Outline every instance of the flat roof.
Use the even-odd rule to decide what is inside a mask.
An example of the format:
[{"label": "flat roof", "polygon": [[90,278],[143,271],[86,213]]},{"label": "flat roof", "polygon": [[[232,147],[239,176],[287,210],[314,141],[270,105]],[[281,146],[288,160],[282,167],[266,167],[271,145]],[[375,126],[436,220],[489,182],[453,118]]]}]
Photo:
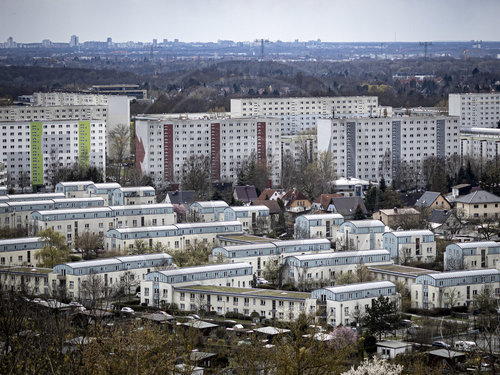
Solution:
[{"label": "flat roof", "polygon": [[453,245],[455,245],[463,249],[467,249],[481,247],[495,247],[500,246],[500,243],[492,241],[478,241],[474,242],[463,242],[453,243]]},{"label": "flat roof", "polygon": [[377,342],[377,346],[392,348],[399,348],[411,346],[413,345],[413,343],[407,342],[397,341],[391,340],[389,341],[383,341]]},{"label": "flat roof", "polygon": [[20,267],[4,266],[0,266],[0,271],[17,272],[29,273],[36,274],[48,274],[52,272],[52,268],[46,268],[26,267]]},{"label": "flat roof", "polygon": [[331,242],[327,239],[304,239],[300,240],[291,240],[275,241],[271,241],[277,246],[288,246],[303,245],[324,244],[329,244],[330,246]]},{"label": "flat roof", "polygon": [[500,274],[500,271],[496,269],[483,269],[479,270],[468,270],[449,272],[443,272],[435,274],[429,274],[429,276],[435,279],[442,279],[462,277],[477,276],[481,276],[496,275]]},{"label": "flat roof", "polygon": [[73,268],[93,267],[121,263],[159,259],[169,259],[173,258],[168,254],[164,253],[153,253],[155,254],[136,255],[108,258],[99,259],[84,261],[65,263],[61,265],[64,265]]},{"label": "flat roof", "polygon": [[384,233],[384,234],[388,234],[388,233],[392,234],[397,237],[417,236],[424,235],[434,235],[433,231],[427,230],[406,230],[404,231],[393,231]]},{"label": "flat roof", "polygon": [[43,238],[39,237],[22,237],[22,238],[2,239],[0,239],[0,245],[20,244],[28,243],[41,242]]},{"label": "flat roof", "polygon": [[91,183],[98,189],[112,189],[121,188],[121,185],[117,183]]},{"label": "flat roof", "polygon": [[377,249],[375,250],[349,251],[343,251],[335,252],[331,251],[327,252],[323,252],[312,254],[307,254],[292,256],[294,258],[301,260],[312,260],[328,258],[348,257],[357,256],[365,256],[386,255],[390,255],[390,251],[383,249]]},{"label": "flat roof", "polygon": [[111,206],[109,207],[113,210],[133,209],[137,209],[158,208],[173,208],[173,205],[169,203],[152,203],[154,204],[149,204],[129,205],[125,205]]},{"label": "flat roof", "polygon": [[308,220],[330,219],[339,219],[344,218],[343,215],[337,213],[334,213],[330,214],[320,214],[302,215],[302,216]]},{"label": "flat roof", "polygon": [[68,181],[66,182],[61,182],[57,183],[60,184],[63,186],[77,186],[94,184],[94,182],[92,181]]}]

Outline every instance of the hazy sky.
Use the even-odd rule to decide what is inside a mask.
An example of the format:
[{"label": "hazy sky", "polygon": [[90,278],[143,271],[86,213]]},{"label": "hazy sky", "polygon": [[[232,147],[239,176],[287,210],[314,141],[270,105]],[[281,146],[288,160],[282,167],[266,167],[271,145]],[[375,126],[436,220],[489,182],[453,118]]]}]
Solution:
[{"label": "hazy sky", "polygon": [[46,38],[55,41],[69,41],[71,34],[78,35],[81,42],[89,40],[104,40],[109,36],[115,41],[146,41],[178,38],[183,41],[215,41],[222,39],[245,41],[261,38],[286,41],[320,39],[324,41],[404,41],[473,40],[500,40],[498,20],[500,13],[500,0],[277,0],[0,0],[0,41],[4,41],[11,35],[17,42],[39,42]]}]

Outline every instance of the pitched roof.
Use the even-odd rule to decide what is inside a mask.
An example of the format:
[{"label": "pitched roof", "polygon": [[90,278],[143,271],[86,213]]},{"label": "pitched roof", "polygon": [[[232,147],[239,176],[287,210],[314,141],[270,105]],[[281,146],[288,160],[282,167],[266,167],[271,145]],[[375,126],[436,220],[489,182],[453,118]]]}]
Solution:
[{"label": "pitched roof", "polygon": [[188,190],[182,191],[176,190],[178,191],[169,191],[167,194],[171,204],[190,204],[194,202],[196,194],[194,190]]},{"label": "pitched roof", "polygon": [[269,198],[270,200],[271,196],[277,191],[275,189],[265,188],[259,196],[258,199],[261,200],[266,200],[266,196],[268,200]]},{"label": "pitched roof", "polygon": [[355,284],[335,286],[333,287],[325,287],[324,289],[328,290],[334,293],[338,293],[353,292],[368,290],[382,288],[394,287],[396,285],[389,281],[373,281],[371,282],[359,283]]},{"label": "pitched roof", "polygon": [[263,205],[269,208],[270,214],[278,214],[281,212],[281,208],[276,200],[263,200],[257,199],[252,202],[251,205]]},{"label": "pitched roof", "polygon": [[454,202],[470,204],[481,203],[500,203],[500,197],[497,196],[487,191],[483,190],[476,191],[461,197],[457,197]]},{"label": "pitched roof", "polygon": [[257,199],[257,195],[256,191],[255,186],[251,185],[247,185],[243,186],[234,186],[234,192],[236,196],[236,199],[243,202],[251,202]]},{"label": "pitched roof", "polygon": [[363,199],[360,197],[335,197],[331,198],[331,202],[335,207],[336,212],[344,216],[350,216],[354,215],[354,213],[358,205],[360,206],[364,214],[368,213],[367,212]]},{"label": "pitched roof", "polygon": [[302,193],[298,190],[295,189],[288,191],[283,197],[282,199],[287,202],[286,206],[288,206],[293,202],[297,200],[306,200],[308,201],[307,197]]},{"label": "pitched roof", "polygon": [[379,211],[383,213],[388,216],[399,215],[420,215],[419,211],[413,208],[399,208],[393,209],[395,208],[391,209],[380,209]]},{"label": "pitched roof", "polygon": [[435,200],[441,195],[439,192],[426,191],[417,201],[414,206],[423,207],[430,207]]},{"label": "pitched roof", "polygon": [[326,210],[328,207],[330,203],[332,198],[337,197],[343,197],[343,195],[342,194],[338,194],[334,193],[336,194],[322,194],[317,198],[314,201],[314,203],[319,203],[321,209]]},{"label": "pitched roof", "polygon": [[445,223],[452,213],[452,211],[450,210],[441,210],[437,209],[432,211],[428,219],[429,224],[430,223],[436,223],[441,224]]}]

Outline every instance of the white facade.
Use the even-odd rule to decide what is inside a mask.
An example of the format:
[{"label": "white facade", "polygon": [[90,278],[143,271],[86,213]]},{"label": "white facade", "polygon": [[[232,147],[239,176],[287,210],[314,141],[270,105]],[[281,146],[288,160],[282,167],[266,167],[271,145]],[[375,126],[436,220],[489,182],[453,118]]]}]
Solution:
[{"label": "white facade", "polygon": [[416,278],[416,282],[411,286],[411,299],[412,307],[428,309],[439,308],[449,308],[457,306],[467,306],[474,301],[474,297],[481,293],[485,288],[489,290],[493,299],[498,300],[500,296],[500,271],[495,269],[484,269],[482,270],[472,270],[421,275]]},{"label": "white facade", "polygon": [[190,285],[204,285],[234,287],[244,288],[250,286],[253,279],[252,265],[245,263],[232,263],[230,264],[214,264],[202,266],[181,268],[165,271],[156,271],[149,273],[141,283],[141,303],[145,303],[149,306],[159,306],[179,302],[179,308],[183,310],[197,310],[191,306],[183,308],[182,304],[195,304],[196,300],[182,300],[180,295],[176,297],[174,293],[174,288],[183,287]]},{"label": "white facade", "polygon": [[433,262],[436,256],[436,243],[434,233],[429,230],[408,230],[406,231],[397,231],[387,232],[383,234],[383,247],[387,250],[391,252],[391,257],[399,264],[405,264],[413,261],[424,262]]},{"label": "white facade", "polygon": [[333,214],[315,214],[298,216],[295,221],[294,230],[294,234],[295,238],[326,238],[330,240],[335,240],[336,236],[341,224],[344,222],[344,217],[337,213]]},{"label": "white facade", "polygon": [[315,129],[320,118],[332,117],[333,114],[337,117],[364,115],[378,116],[378,97],[374,96],[353,96],[349,97],[324,97],[270,98],[253,98],[231,99],[231,117],[247,117],[276,116],[281,118],[282,122],[282,134],[287,135],[292,135]]},{"label": "white facade", "polygon": [[36,256],[38,252],[42,249],[45,244],[39,237],[29,237],[23,238],[6,239],[0,240],[0,266],[36,266],[40,263]]},{"label": "white facade", "polygon": [[309,161],[312,161],[317,153],[317,141],[316,134],[301,134],[297,135],[282,135],[282,160],[287,154],[298,164],[305,159]]},{"label": "white facade", "polygon": [[269,209],[267,206],[259,205],[255,206],[233,206],[225,208],[224,213],[224,221],[231,221],[236,220],[242,223],[243,229],[246,232],[252,234],[260,234],[269,232],[271,222],[270,217]]},{"label": "white facade", "polygon": [[281,169],[281,123],[279,119],[262,117],[256,118],[186,119],[174,119],[158,115],[136,117],[136,166],[144,174],[150,175],[156,182],[167,181],[180,181],[184,162],[192,155],[208,157],[210,161],[212,179],[220,181],[236,181],[239,167],[253,157],[258,161],[265,163],[270,169],[270,173],[273,185],[278,185],[280,181]]},{"label": "white facade", "polygon": [[345,248],[349,250],[364,250],[379,249],[383,248],[383,235],[386,231],[386,227],[380,220],[353,220],[342,223],[337,233],[337,248]]},{"label": "white facade", "polygon": [[487,268],[495,268],[500,269],[500,242],[488,241],[481,241],[479,242],[466,242],[450,244],[446,246],[444,257],[444,270],[463,270]]},{"label": "white facade", "polygon": [[491,160],[497,160],[500,156],[500,129],[473,127],[461,127],[460,131],[461,153],[462,159],[470,158],[479,159],[482,161]]},{"label": "white facade", "polygon": [[53,107],[6,107],[0,108],[0,129],[2,136],[0,141],[1,149],[0,160],[5,164],[13,185],[19,188],[27,188],[31,185],[52,188],[49,178],[54,165],[65,167],[71,166],[76,163],[86,166],[95,166],[105,172],[107,106],[55,106]]},{"label": "white facade", "polygon": [[332,151],[336,164],[336,173],[340,176],[351,177],[378,182],[383,177],[388,183],[396,176],[401,162],[406,161],[417,168],[425,158],[430,156],[445,157],[453,155],[460,155],[460,143],[459,118],[446,116],[424,117],[410,117],[375,118],[357,119],[324,119],[318,121],[318,151]]},{"label": "white facade", "polygon": [[496,128],[500,119],[500,93],[464,93],[460,94],[449,94],[449,116],[459,116],[461,120],[461,125],[464,126],[477,127]]},{"label": "white facade", "polygon": [[372,301],[380,296],[387,297],[398,306],[401,297],[394,283],[387,281],[372,282],[346,285],[342,286],[328,287],[315,290],[311,293],[312,297],[318,299],[323,307],[323,312],[326,318],[327,323],[335,327],[341,324],[348,327],[351,322],[357,322],[361,316],[365,313],[368,307],[371,307]]}]

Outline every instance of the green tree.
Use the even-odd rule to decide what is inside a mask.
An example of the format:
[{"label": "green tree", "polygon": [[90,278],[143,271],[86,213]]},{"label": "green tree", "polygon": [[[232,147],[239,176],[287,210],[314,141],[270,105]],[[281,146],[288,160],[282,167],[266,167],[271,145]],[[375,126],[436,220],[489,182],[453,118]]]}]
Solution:
[{"label": "green tree", "polygon": [[58,264],[68,261],[70,253],[70,250],[66,242],[64,235],[49,228],[39,232],[37,236],[41,237],[44,244],[43,248],[36,254],[36,258],[40,260],[43,266],[46,267],[51,268]]},{"label": "green tree", "polygon": [[359,204],[358,204],[354,213],[353,219],[356,220],[363,220],[367,217],[366,216],[363,210]]},{"label": "green tree", "polygon": [[379,341],[381,338],[382,334],[395,328],[396,328],[400,321],[400,317],[397,305],[395,302],[391,301],[389,297],[379,296],[378,298],[372,300],[372,306],[366,309],[366,314],[364,318],[364,323],[369,332],[374,335],[378,335]]}]

